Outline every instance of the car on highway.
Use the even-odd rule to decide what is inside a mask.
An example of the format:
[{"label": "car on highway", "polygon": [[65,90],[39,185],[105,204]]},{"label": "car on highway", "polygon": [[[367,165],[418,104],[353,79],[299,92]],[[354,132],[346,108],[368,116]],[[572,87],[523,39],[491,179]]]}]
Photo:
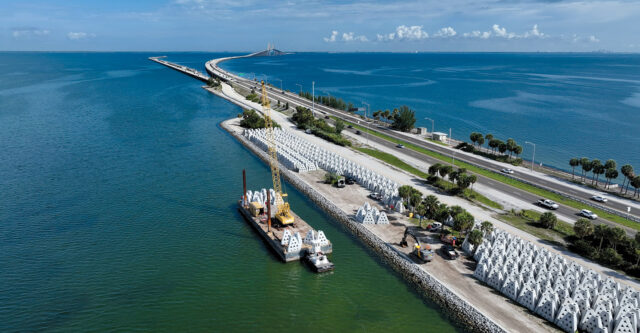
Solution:
[{"label": "car on highway", "polygon": [[404,145],[400,144],[397,144],[396,147],[399,148],[404,148]]},{"label": "car on highway", "polygon": [[599,195],[595,195],[590,198],[595,201],[604,203],[608,202],[608,199],[606,197]]},{"label": "car on highway", "polygon": [[514,174],[514,170],[508,168],[504,168],[500,171],[506,174]]},{"label": "car on highway", "polygon": [[598,217],[596,214],[591,211],[586,209],[582,209],[580,213],[580,215],[593,220],[597,219]]},{"label": "car on highway", "polygon": [[376,200],[381,200],[382,198],[380,194],[381,193],[375,192],[373,192],[369,194],[369,198]]},{"label": "car on highway", "polygon": [[559,208],[559,205],[556,203],[554,201],[542,198],[543,199],[539,199],[537,203],[541,206],[550,209],[555,210]]},{"label": "car on highway", "polygon": [[331,118],[327,115],[323,118],[327,119]]},{"label": "car on highway", "polygon": [[358,129],[355,133],[358,135],[362,134],[361,133],[360,129],[359,131]]},{"label": "car on highway", "polygon": [[352,125],[348,125],[347,128],[353,128],[353,126]]},{"label": "car on highway", "polygon": [[458,252],[457,252],[453,246],[449,244],[446,244],[442,246],[441,249],[442,254],[446,259],[453,260],[457,259],[459,256]]}]

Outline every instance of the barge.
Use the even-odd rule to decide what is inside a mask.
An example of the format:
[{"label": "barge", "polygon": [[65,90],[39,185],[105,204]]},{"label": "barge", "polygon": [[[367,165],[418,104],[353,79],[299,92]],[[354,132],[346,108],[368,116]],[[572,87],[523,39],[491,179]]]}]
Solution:
[{"label": "barge", "polygon": [[243,188],[245,192],[238,204],[238,210],[249,225],[253,227],[284,263],[299,260],[306,260],[315,272],[322,272],[332,270],[334,265],[327,260],[326,255],[332,253],[332,244],[321,230],[316,231],[305,221],[292,211],[290,212],[294,222],[283,225],[276,223],[272,223],[273,217],[271,206],[273,202],[273,190],[262,189],[261,191],[246,191],[246,179],[243,171]]}]

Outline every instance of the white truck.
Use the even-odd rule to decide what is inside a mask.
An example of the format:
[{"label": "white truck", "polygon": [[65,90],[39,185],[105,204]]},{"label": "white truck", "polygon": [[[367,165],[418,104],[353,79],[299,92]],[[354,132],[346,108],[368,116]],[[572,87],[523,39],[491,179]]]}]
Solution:
[{"label": "white truck", "polygon": [[559,205],[553,201],[551,200],[545,199],[541,199],[536,203],[541,206],[550,209],[555,210],[559,208]]}]

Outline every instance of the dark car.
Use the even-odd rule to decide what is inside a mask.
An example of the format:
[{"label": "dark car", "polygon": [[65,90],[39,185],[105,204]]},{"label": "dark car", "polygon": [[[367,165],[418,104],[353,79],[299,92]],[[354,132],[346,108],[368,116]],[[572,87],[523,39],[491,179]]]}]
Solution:
[{"label": "dark car", "polygon": [[327,114],[325,117],[325,119],[329,119],[330,118]]},{"label": "dark car", "polygon": [[356,180],[354,178],[348,177],[346,179],[346,184],[348,185],[352,185],[356,183]]},{"label": "dark car", "polygon": [[453,246],[449,244],[446,244],[442,246],[441,250],[443,257],[449,260],[454,260],[458,258],[459,256],[458,252],[457,252]]},{"label": "dark car", "polygon": [[352,125],[348,125],[347,128],[353,128],[353,126]]},{"label": "dark car", "polygon": [[362,133],[360,132],[362,131],[358,130],[357,129],[356,134],[360,135]]}]

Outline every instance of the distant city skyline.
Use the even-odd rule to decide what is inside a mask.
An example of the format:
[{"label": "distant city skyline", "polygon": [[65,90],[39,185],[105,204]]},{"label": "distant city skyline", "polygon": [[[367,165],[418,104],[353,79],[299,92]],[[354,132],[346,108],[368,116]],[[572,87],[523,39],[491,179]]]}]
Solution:
[{"label": "distant city skyline", "polygon": [[463,0],[437,1],[279,1],[230,0],[108,1],[41,1],[0,1],[0,51],[252,51],[264,49],[269,41],[279,49],[289,51],[322,51],[345,52],[355,51],[408,52],[418,51],[497,52],[585,52],[601,50],[616,52],[640,52],[640,25],[633,21],[640,16],[640,2],[623,0],[497,0],[485,1]]}]

